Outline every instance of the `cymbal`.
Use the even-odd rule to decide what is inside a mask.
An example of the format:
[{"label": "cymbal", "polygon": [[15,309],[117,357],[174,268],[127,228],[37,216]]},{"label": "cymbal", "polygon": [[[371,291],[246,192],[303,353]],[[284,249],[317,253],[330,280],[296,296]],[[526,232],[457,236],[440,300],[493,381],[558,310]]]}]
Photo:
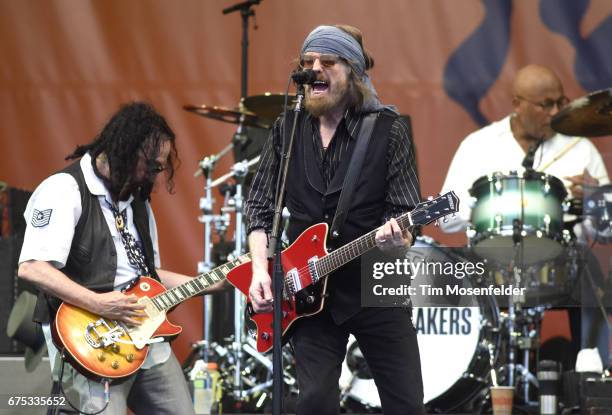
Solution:
[{"label": "cymbal", "polygon": [[[285,94],[266,92],[265,94],[250,96],[242,99],[242,103],[246,109],[253,112],[270,124],[283,112],[284,108]],[[288,96],[288,105],[291,107],[295,97],[294,93]]]},{"label": "cymbal", "polygon": [[592,137],[612,135],[612,88],[604,90],[596,91],[571,102],[551,119],[551,125],[554,130],[567,135]]},{"label": "cymbal", "polygon": [[250,111],[233,108],[229,108],[216,106],[198,105],[184,105],[183,109],[201,116],[229,123],[237,124],[241,123],[246,126],[251,126],[265,129],[270,128],[270,125],[268,124],[254,113]]}]

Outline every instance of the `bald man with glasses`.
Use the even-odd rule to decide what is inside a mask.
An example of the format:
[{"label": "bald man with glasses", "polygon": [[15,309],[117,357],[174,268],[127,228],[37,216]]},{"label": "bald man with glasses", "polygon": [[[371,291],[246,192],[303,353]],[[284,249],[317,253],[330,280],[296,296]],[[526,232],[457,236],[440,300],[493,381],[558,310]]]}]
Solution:
[{"label": "bald man with glasses", "polygon": [[551,119],[570,101],[565,95],[561,82],[555,73],[547,67],[536,65],[529,65],[519,70],[513,82],[512,101],[513,112],[504,118],[468,135],[461,143],[454,156],[448,171],[443,187],[443,191],[454,190],[462,200],[459,215],[454,219],[440,225],[445,232],[460,232],[466,229],[471,215],[469,189],[478,178],[496,172],[507,174],[511,171],[523,172],[522,163],[530,147],[541,142],[534,156],[533,169],[555,176],[563,181],[571,197],[581,199],[584,193],[583,186],[594,186],[609,183],[608,174],[600,154],[592,142],[585,138],[571,137],[556,133],[551,127]]}]

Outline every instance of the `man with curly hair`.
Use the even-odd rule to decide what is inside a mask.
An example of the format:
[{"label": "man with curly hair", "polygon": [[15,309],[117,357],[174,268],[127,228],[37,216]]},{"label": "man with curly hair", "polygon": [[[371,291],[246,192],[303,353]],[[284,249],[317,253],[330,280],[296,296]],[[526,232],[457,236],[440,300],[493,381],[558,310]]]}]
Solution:
[{"label": "man with curly hair", "polygon": [[[45,179],[34,192],[24,214],[27,224],[18,275],[36,285],[40,290],[34,320],[42,324],[49,348],[52,367],[56,351],[50,340],[49,326],[61,301],[69,303],[106,318],[137,325],[137,318],[142,315],[144,306],[138,303],[135,295],[126,295],[121,291],[142,275],[147,275],[160,281],[168,288],[187,282],[190,277],[160,269],[156,223],[150,203],[150,195],[158,175],[164,172],[168,191],[172,191],[172,181],[178,158],[174,133],[162,116],[150,104],[134,102],[123,106],[108,122],[90,144],[80,146],[66,159],[79,159],[61,171]],[[180,366],[168,343],[151,344],[149,353],[140,370],[122,383],[111,385],[109,403],[104,414],[125,414],[128,407],[136,413],[193,414],[189,391]],[[98,411],[105,406],[104,386],[70,370],[74,387],[78,391],[82,412]]]}]

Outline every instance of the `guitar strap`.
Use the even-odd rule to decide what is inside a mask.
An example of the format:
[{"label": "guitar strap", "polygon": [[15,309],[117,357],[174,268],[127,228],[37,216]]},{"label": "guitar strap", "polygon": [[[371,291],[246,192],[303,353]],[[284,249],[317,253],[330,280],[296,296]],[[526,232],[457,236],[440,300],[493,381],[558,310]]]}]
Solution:
[{"label": "guitar strap", "polygon": [[340,235],[340,231],[346,219],[349,210],[351,198],[358,178],[361,171],[366,152],[373,132],[375,123],[379,116],[380,112],[368,113],[365,117],[364,117],[358,134],[356,146],[352,155],[350,164],[344,181],[336,211],[332,223],[330,235],[332,239],[337,239]]}]

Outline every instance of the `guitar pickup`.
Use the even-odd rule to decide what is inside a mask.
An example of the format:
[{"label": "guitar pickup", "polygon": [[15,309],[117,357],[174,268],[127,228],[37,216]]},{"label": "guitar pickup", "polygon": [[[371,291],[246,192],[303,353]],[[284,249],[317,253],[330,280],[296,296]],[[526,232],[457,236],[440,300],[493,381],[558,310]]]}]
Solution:
[{"label": "guitar pickup", "polygon": [[320,278],[316,269],[316,264],[318,260],[318,256],[314,256],[308,260],[308,267],[312,282],[314,284],[318,282]]}]

